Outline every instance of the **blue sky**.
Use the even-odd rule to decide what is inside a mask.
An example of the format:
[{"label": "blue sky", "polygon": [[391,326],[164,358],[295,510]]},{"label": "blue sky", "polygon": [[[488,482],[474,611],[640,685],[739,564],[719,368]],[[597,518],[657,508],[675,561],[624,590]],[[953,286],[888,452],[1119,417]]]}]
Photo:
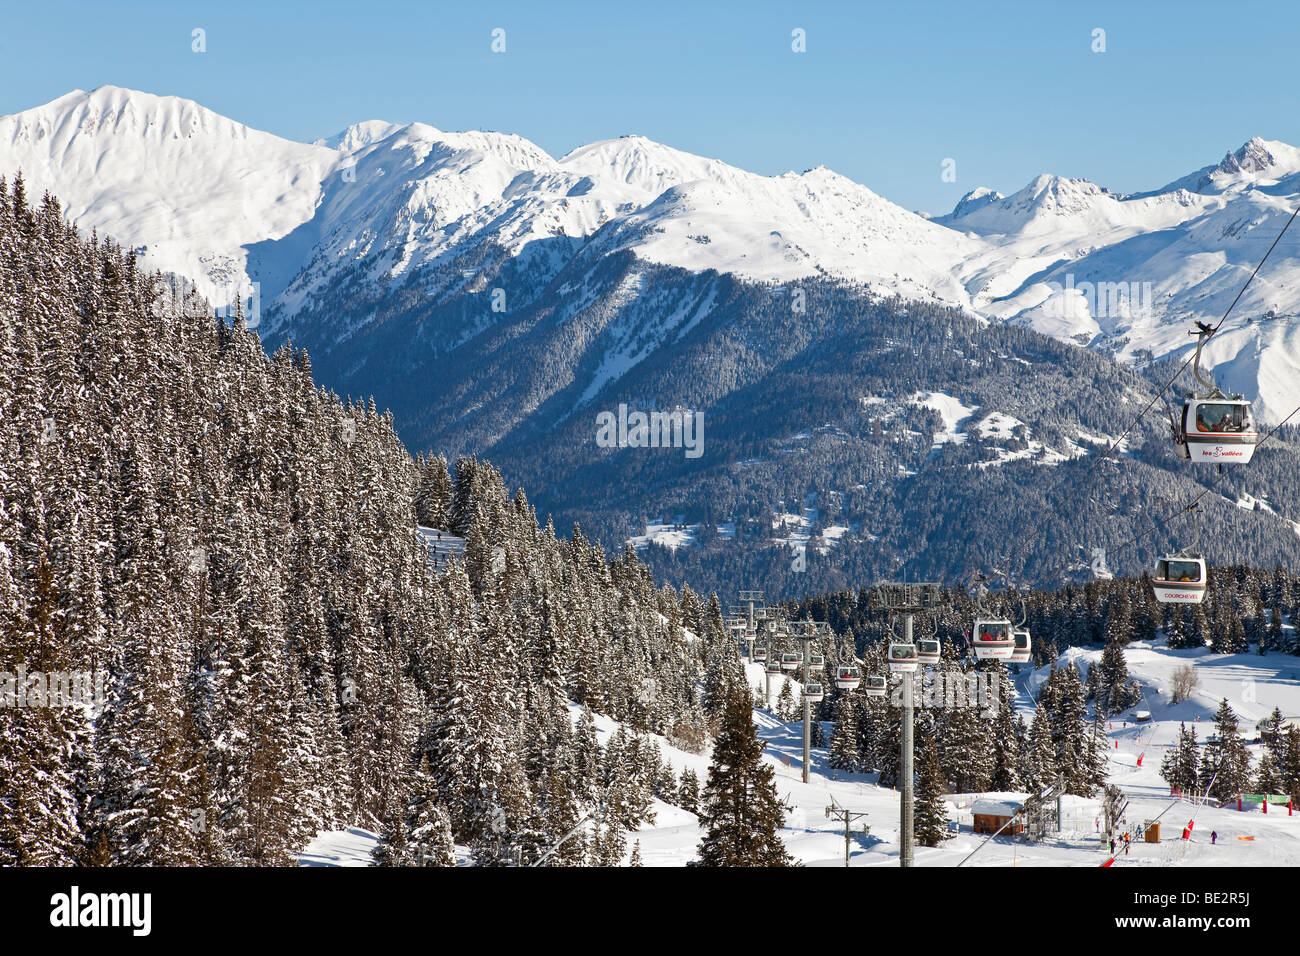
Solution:
[{"label": "blue sky", "polygon": [[[424,3],[388,1],[167,3],[42,0],[6,10],[0,42],[0,114],[28,109],[69,91],[109,84],[186,97],[250,126],[308,142],[363,119],[418,120],[445,129],[483,128],[520,133],[557,156],[584,142],[633,132],[768,175],[825,164],[906,207],[942,214],[977,184],[1014,192],[1041,171],[1086,178],[1120,192],[1148,190],[1219,158],[1254,134],[1300,145],[1295,54],[1300,27],[1285,5],[1258,3],[954,3],[682,2]],[[192,29],[206,30],[206,53],[191,52]],[[505,29],[506,53],[491,52],[491,30]],[[795,27],[806,31],[806,53],[790,49]],[[1106,53],[1091,51],[1095,28],[1105,29]],[[946,158],[955,159],[956,182],[940,177]]]}]

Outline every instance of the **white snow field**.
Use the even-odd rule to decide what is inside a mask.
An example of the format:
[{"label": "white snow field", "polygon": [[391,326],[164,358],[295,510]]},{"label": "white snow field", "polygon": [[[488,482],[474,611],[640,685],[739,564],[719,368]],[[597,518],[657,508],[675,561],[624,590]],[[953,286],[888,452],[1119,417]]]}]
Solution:
[{"label": "white snow field", "polygon": [[462,560],[465,550],[466,540],[451,533],[440,529],[422,526],[416,528],[423,539],[427,550],[430,563],[438,570],[444,570],[449,566],[451,559]]},{"label": "white snow field", "polygon": [[362,867],[374,865],[373,852],[379,841],[378,835],[363,829],[353,827],[342,830],[323,832],[316,837],[299,856],[300,866],[323,867]]},{"label": "white snow field", "polygon": [[[1225,695],[1241,718],[1243,733],[1278,706],[1286,716],[1300,713],[1300,658],[1281,654],[1213,655],[1204,650],[1174,651],[1136,642],[1126,650],[1131,675],[1147,688],[1147,698],[1133,710],[1150,709],[1153,721],[1137,725],[1130,714],[1116,719],[1109,730],[1110,780],[1128,796],[1127,827],[1161,815],[1161,843],[1132,842],[1128,855],[1119,855],[1113,866],[1275,866],[1300,864],[1300,814],[1288,817],[1285,806],[1249,812],[1194,805],[1188,800],[1174,800],[1158,771],[1165,746],[1175,742],[1180,721],[1196,723],[1200,740],[1213,730],[1213,713]],[[794,807],[782,835],[791,853],[808,866],[844,866],[844,831],[824,815],[832,796],[844,808],[867,811],[870,836],[851,838],[850,866],[898,866],[899,798],[896,791],[875,786],[872,775],[830,771],[825,748],[813,750],[811,782],[801,781],[802,724],[783,724],[768,711],[755,711],[757,730],[767,744],[765,758],[776,766],[778,791]],[[1038,844],[1000,837],[990,840],[971,831],[970,804],[979,797],[1024,799],[1025,794],[950,794],[950,818],[961,825],[958,835],[937,848],[916,847],[916,866],[954,867],[970,856],[964,866],[1099,866],[1111,856],[1099,843],[1096,824],[1101,802],[1075,797],[1063,799],[1063,834]],[[682,866],[693,857],[701,832],[693,815],[658,803],[663,813],[652,826],[635,832],[646,866]],[[1193,699],[1172,707],[1157,689],[1166,686],[1175,667],[1194,662],[1201,684]],[[708,756],[681,753],[660,740],[660,748],[679,773],[685,765],[695,768],[703,786],[708,770]],[[1017,708],[1032,717],[1033,706],[1023,688],[1046,677],[1047,668],[1019,676]],[[1083,673],[1101,651],[1073,649],[1061,661],[1075,660]],[[752,685],[761,689],[765,676],[760,665],[747,665]],[[1182,829],[1194,818],[1191,841],[1181,840]],[[773,677],[774,699],[784,678]],[[1210,831],[1218,832],[1218,844],[1210,846]],[[604,733],[614,725],[599,720]]]},{"label": "white snow field", "polygon": [[[1300,716],[1300,658],[1283,654],[1214,655],[1204,649],[1172,651],[1160,645],[1135,642],[1125,650],[1130,674],[1146,687],[1146,698],[1131,711],[1112,720],[1106,730],[1111,782],[1123,790],[1129,802],[1123,823],[1129,828],[1160,817],[1161,843],[1135,842],[1112,863],[1117,867],[1233,866],[1300,866],[1300,808],[1290,817],[1286,805],[1240,811],[1173,798],[1158,772],[1165,748],[1176,742],[1180,721],[1196,726],[1199,741],[1213,731],[1213,714],[1225,696],[1238,714],[1243,734],[1250,739],[1256,721],[1279,707],[1285,716]],[[806,866],[844,866],[844,830],[824,815],[833,798],[841,807],[866,812],[869,837],[855,831],[850,840],[850,866],[899,866],[899,794],[874,784],[874,774],[851,774],[829,769],[826,748],[813,748],[810,784],[801,781],[802,724],[780,722],[770,710],[755,710],[755,725],[766,746],[764,758],[775,767],[778,792],[794,807],[781,834],[790,852]],[[1065,796],[1062,833],[1036,845],[1007,837],[988,838],[972,831],[971,804],[978,799],[1023,801],[1025,793],[949,794],[950,819],[960,825],[957,835],[937,848],[916,847],[917,867],[1100,866],[1111,857],[1096,833],[1100,801]],[[638,841],[645,866],[684,866],[693,858],[702,833],[696,815],[656,800],[654,823],[628,834],[628,853]],[[303,866],[367,865],[376,838],[365,831],[351,829],[321,835],[302,854]],[[709,754],[689,754],[651,735],[678,776],[685,767],[694,768],[703,789],[709,769]],[[1171,707],[1166,690],[1174,669],[1193,663],[1201,685],[1191,699]],[[1029,718],[1034,710],[1026,689],[1046,679],[1047,667],[1016,675],[1017,709]],[[1070,648],[1060,662],[1074,661],[1084,677],[1101,650]],[[618,722],[594,715],[602,745],[618,728]],[[762,689],[766,678],[761,664],[746,667],[752,687]],[[1151,722],[1134,723],[1134,712],[1150,710]],[[772,677],[773,703],[786,677]],[[1184,828],[1194,820],[1191,840],[1180,839]],[[791,680],[797,701],[801,685]],[[1250,746],[1257,760],[1261,745]]]}]

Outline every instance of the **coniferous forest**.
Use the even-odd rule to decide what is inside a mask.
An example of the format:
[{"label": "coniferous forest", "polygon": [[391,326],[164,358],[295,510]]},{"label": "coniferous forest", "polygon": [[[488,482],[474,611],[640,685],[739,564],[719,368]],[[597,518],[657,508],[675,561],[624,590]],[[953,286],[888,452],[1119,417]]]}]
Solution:
[{"label": "coniferous forest", "polygon": [[[372,403],[354,405],[313,385],[308,356],[287,345],[267,358],[254,334],[213,319],[206,303],[137,268],[135,256],[94,235],[78,235],[49,195],[31,208],[20,178],[0,189],[0,672],[103,671],[107,676],[101,708],[0,708],[0,864],[288,864],[316,832],[356,822],[381,834],[386,863],[448,862],[453,838],[486,863],[536,856],[596,804],[618,808],[591,839],[567,843],[550,863],[617,862],[623,854],[621,829],[642,820],[660,773],[658,753],[638,733],[653,731],[699,741],[706,718],[696,681],[722,649],[720,611],[686,591],[658,590],[632,553],[610,558],[575,528],[566,541],[539,523],[523,492],[511,497],[492,467],[472,460],[416,462]],[[417,527],[417,506],[429,522],[467,537],[464,560],[433,567]],[[606,714],[635,729],[598,748],[590,716],[571,719],[571,708]]]}]

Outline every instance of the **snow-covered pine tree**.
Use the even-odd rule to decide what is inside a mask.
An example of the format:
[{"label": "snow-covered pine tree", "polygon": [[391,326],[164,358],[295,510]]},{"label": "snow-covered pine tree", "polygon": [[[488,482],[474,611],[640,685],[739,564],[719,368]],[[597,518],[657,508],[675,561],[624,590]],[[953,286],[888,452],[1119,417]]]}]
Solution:
[{"label": "snow-covered pine tree", "polygon": [[829,765],[832,769],[855,772],[860,768],[860,758],[858,747],[858,726],[856,700],[852,694],[846,694],[841,696],[837,709],[829,756]]},{"label": "snow-covered pine tree", "polygon": [[1094,702],[1104,716],[1119,713],[1132,705],[1134,701],[1129,685],[1129,677],[1124,651],[1124,642],[1117,639],[1110,639],[1106,644],[1097,667],[1089,671],[1089,678],[1094,688]]},{"label": "snow-covered pine tree", "polygon": [[994,666],[989,672],[989,677],[998,681],[999,688],[997,713],[991,722],[993,726],[992,746],[993,756],[990,774],[990,789],[997,791],[1017,791],[1021,789],[1020,771],[1022,760],[1022,751],[1025,745],[1024,725],[1015,718],[1014,709],[1015,692],[1009,674],[1001,662],[994,662]]},{"label": "snow-covered pine tree", "polygon": [[1260,739],[1269,752],[1273,754],[1275,758],[1280,757],[1285,743],[1285,737],[1283,727],[1284,717],[1280,708],[1275,706],[1274,710],[1269,716],[1260,730]]},{"label": "snow-covered pine tree", "polygon": [[[982,716],[981,709],[975,706],[945,707],[938,715],[938,737],[945,743],[939,759],[945,779],[955,792],[979,792],[990,788],[996,761],[995,740],[998,724]],[[963,671],[955,669],[947,671],[948,680],[968,680],[975,676],[975,671]],[[978,669],[985,670],[996,680],[1001,669],[990,669],[991,665],[980,664]],[[968,693],[968,702],[976,696]]]},{"label": "snow-covered pine tree", "polygon": [[1178,741],[1173,750],[1168,751],[1162,761],[1161,768],[1161,776],[1170,786],[1189,796],[1196,793],[1199,769],[1199,755],[1195,728],[1189,728],[1184,724],[1180,724]]},{"label": "snow-covered pine tree", "polygon": [[1282,774],[1272,753],[1266,750],[1261,757],[1255,771],[1253,782],[1253,791],[1265,795],[1278,793],[1282,789],[1283,783]]},{"label": "snow-covered pine tree", "polygon": [[784,722],[790,722],[795,720],[795,704],[791,682],[789,678],[784,678],[777,700],[777,716]]},{"label": "snow-covered pine tree", "polygon": [[747,695],[737,694],[728,702],[720,734],[715,741],[708,780],[701,802],[700,821],[705,833],[699,845],[696,865],[713,867],[752,866],[789,866],[792,861],[779,835],[787,808],[776,792],[773,767],[762,760],[763,745],[755,732],[751,708]]},{"label": "snow-covered pine tree", "polygon": [[1292,727],[1283,735],[1283,743],[1280,748],[1280,755],[1278,762],[1283,791],[1289,795],[1294,803],[1300,804],[1300,729]]},{"label": "snow-covered pine tree", "polygon": [[415,505],[417,518],[423,526],[441,529],[447,528],[449,524],[447,510],[451,500],[452,490],[452,482],[446,459],[440,454],[435,456],[431,456],[420,463],[420,478],[415,495]]},{"label": "snow-covered pine tree", "polygon": [[1083,685],[1072,662],[1064,668],[1054,668],[1049,676],[1050,693],[1045,693],[1041,704],[1049,723],[1056,754],[1056,765],[1063,776],[1066,792],[1090,798],[1105,778],[1105,758],[1100,749],[1106,743],[1097,734],[1092,722],[1088,718]]},{"label": "snow-covered pine tree", "polygon": [[692,813],[697,813],[699,808],[700,789],[698,777],[693,769],[688,767],[683,769],[678,790],[678,807]]},{"label": "snow-covered pine tree", "polygon": [[947,802],[942,798],[946,790],[939,762],[938,751],[934,737],[930,736],[922,742],[918,763],[918,774],[914,818],[914,832],[917,843],[922,846],[936,847],[953,835],[948,832]]},{"label": "snow-covered pine tree", "polygon": [[1250,783],[1251,759],[1245,744],[1240,735],[1237,715],[1224,697],[1215,715],[1216,734],[1219,739],[1217,743],[1207,747],[1200,767],[1200,786],[1208,791],[1209,795],[1221,800],[1231,799],[1247,791]]}]

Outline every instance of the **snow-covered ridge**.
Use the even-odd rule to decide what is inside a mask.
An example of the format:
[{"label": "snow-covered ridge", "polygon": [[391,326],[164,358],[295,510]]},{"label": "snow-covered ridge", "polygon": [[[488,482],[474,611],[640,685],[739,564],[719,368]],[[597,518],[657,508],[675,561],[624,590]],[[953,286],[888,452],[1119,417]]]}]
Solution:
[{"label": "snow-covered ridge", "polygon": [[[1255,137],[1219,160],[1146,194],[1122,195],[1085,180],[1044,174],[1007,196],[983,186],[968,192],[949,215],[928,220],[827,168],[767,177],[634,135],[581,145],[557,160],[522,136],[368,120],[308,146],[252,129],[184,99],[110,87],[68,94],[35,109],[0,118],[0,173],[23,172],[31,194],[56,193],[74,220],[142,251],[148,265],[197,279],[218,306],[258,282],[262,308],[286,324],[312,305],[334,278],[355,272],[381,290],[425,267],[438,267],[417,291],[436,300],[483,290],[473,269],[514,258],[539,290],[569,262],[623,251],[693,272],[711,269],[756,281],[789,285],[809,277],[834,277],[890,294],[949,303],[993,319],[1021,322],[1061,339],[1115,349],[1121,358],[1184,352],[1192,320],[1217,320],[1300,199],[1300,148]],[[1280,245],[1208,352],[1225,387],[1258,398],[1261,418],[1277,421],[1300,401],[1300,245]],[[330,334],[340,342],[372,318],[363,314],[343,317]]]},{"label": "snow-covered ridge", "polygon": [[187,100],[110,87],[74,92],[36,109],[0,118],[0,175],[22,171],[30,197],[47,190],[60,197],[66,214],[89,232],[93,228],[126,246],[143,249],[151,266],[196,280],[215,303],[226,303],[246,284],[250,245],[283,236],[312,217],[325,177],[339,156],[328,148],[298,144],[239,124]]}]

